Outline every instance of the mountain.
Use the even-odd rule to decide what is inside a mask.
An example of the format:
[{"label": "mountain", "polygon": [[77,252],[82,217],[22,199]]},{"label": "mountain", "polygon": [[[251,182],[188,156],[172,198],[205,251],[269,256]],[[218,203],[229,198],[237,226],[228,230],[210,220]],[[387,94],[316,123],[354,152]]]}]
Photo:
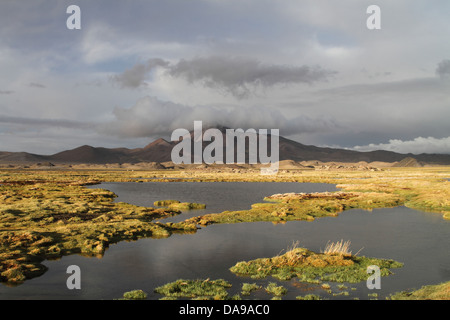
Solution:
[{"label": "mountain", "polygon": [[128,162],[129,156],[128,157],[129,150],[125,148],[110,149],[106,148],[98,148],[86,145],[79,147],[74,149],[61,152],[47,157],[49,161],[57,163],[87,163],[98,164],[115,163]]},{"label": "mountain", "polygon": [[27,162],[39,162],[46,161],[46,156],[44,156],[23,152],[0,152],[0,162],[2,163],[6,163]]},{"label": "mountain", "polygon": [[[49,162],[56,164],[116,164],[127,163],[131,164],[155,162],[159,163],[171,161],[171,153],[172,149],[178,142],[169,142],[161,138],[152,142],[143,148],[130,149],[126,148],[112,148],[94,147],[86,145],[70,150],[63,151],[50,156],[39,155],[22,152],[0,152],[0,163],[7,164]],[[305,145],[295,141],[279,136],[279,161],[290,160],[297,162],[314,160],[324,162],[345,162],[349,163],[364,162],[388,162],[392,163],[397,162],[396,166],[421,166],[426,164],[443,165],[450,165],[450,155],[446,154],[403,154],[382,150],[367,152],[361,152],[343,149],[319,147],[311,145]],[[224,138],[226,128],[219,128]],[[270,134],[267,143],[270,151]],[[210,143],[211,142],[203,142],[203,148]],[[248,156],[248,148],[245,149]],[[288,165],[293,166],[293,162]]]},{"label": "mountain", "polygon": [[[360,152],[352,150],[323,147],[318,147],[311,145],[305,145],[298,142],[287,139],[283,137],[280,137],[280,160],[288,160],[301,161],[316,160],[324,162],[334,161],[339,162],[358,162],[362,161],[369,162],[377,161],[388,162],[394,162],[399,161],[407,157],[423,157],[423,155],[416,155],[408,154],[408,155],[382,150],[366,152]],[[450,155],[442,155],[444,159],[438,159],[442,161],[450,163]]]},{"label": "mountain", "polygon": [[138,161],[145,162],[166,162],[171,160],[171,153],[173,146],[174,148],[175,143],[167,141],[161,138],[149,144],[141,149],[135,149],[129,150],[128,154]]}]

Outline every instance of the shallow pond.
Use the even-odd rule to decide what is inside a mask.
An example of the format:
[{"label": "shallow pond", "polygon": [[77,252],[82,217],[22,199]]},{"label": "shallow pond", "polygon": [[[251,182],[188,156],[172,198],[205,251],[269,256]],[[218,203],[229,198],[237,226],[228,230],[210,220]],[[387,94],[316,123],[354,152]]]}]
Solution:
[{"label": "shallow pond", "polygon": [[[202,210],[198,210],[184,211],[182,214],[164,219],[165,222],[176,222],[185,220],[190,217],[202,215],[210,213],[219,213],[228,210],[230,211],[250,209],[251,205],[255,203],[262,202],[264,197],[277,193],[299,192],[315,192],[336,191],[337,189],[334,184],[316,183],[305,183],[267,182],[265,183],[251,182],[153,182],[148,182],[144,183],[102,183],[100,187],[114,192],[118,197],[114,200],[117,202],[121,201],[141,206],[148,206],[153,207],[155,201],[172,199],[184,202],[190,202],[206,204],[206,209]],[[98,186],[91,186],[91,188],[98,188]]]},{"label": "shallow pond", "polygon": [[[111,246],[101,259],[84,257],[76,255],[65,257],[57,261],[46,261],[49,270],[41,277],[30,280],[15,288],[0,286],[0,299],[119,299],[126,290],[141,289],[149,293],[149,299],[160,299],[160,295],[153,293],[153,288],[178,279],[211,279],[224,278],[232,283],[231,294],[238,293],[243,282],[254,282],[264,285],[275,279],[256,280],[235,276],[228,269],[239,261],[272,256],[282,253],[295,241],[299,241],[300,246],[316,251],[323,249],[328,241],[351,240],[353,251],[365,256],[392,259],[405,263],[404,268],[391,270],[396,274],[381,279],[381,290],[367,290],[365,282],[357,284],[346,284],[347,288],[341,290],[331,283],[333,293],[349,292],[347,296],[329,294],[315,285],[304,285],[294,279],[290,281],[277,281],[289,290],[284,299],[293,299],[297,296],[313,293],[328,299],[369,299],[368,293],[378,292],[378,300],[398,291],[420,287],[424,285],[441,283],[450,279],[450,256],[448,248],[450,241],[450,221],[443,220],[441,215],[417,211],[402,207],[369,211],[351,210],[342,213],[337,217],[321,218],[311,222],[293,221],[281,224],[266,222],[214,225],[200,229],[196,234],[184,235],[174,235],[165,239],[144,239],[133,242],[122,242]],[[118,201],[150,206],[157,200],[168,199],[206,203],[208,212],[219,212],[226,210],[246,209],[253,203],[262,201],[263,197],[274,193],[329,191],[336,189],[333,185],[319,184],[265,183],[184,183],[175,182],[162,183],[106,183],[99,186],[119,194]],[[73,263],[81,268],[82,290],[68,290],[66,286],[66,268]],[[272,297],[261,290],[254,293],[251,298],[268,299]],[[204,214],[204,210],[181,214],[180,216]]]}]

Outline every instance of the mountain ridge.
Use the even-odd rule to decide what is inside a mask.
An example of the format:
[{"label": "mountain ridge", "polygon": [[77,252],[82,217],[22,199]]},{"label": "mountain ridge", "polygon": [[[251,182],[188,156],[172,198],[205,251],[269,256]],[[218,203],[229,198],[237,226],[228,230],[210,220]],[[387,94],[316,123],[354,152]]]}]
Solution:
[{"label": "mountain ridge", "polygon": [[[0,151],[0,163],[5,164],[48,162],[60,164],[102,164],[125,163],[155,162],[159,163],[171,161],[171,153],[172,149],[178,142],[170,142],[162,138],[159,138],[146,145],[145,147],[132,149],[126,148],[116,148],[94,147],[89,145],[85,145],[72,149],[59,152],[52,155],[41,155],[24,152],[14,152]],[[415,166],[428,164],[437,165],[450,165],[450,154],[428,154],[424,153],[420,154],[404,154],[391,151],[381,150],[363,152],[345,149],[325,147],[319,147],[312,145],[306,145],[296,141],[279,136],[279,161],[290,160],[299,162],[304,161],[339,162],[354,163],[363,161],[366,162],[388,162],[390,163],[399,162],[407,158],[412,158],[408,161],[404,161],[405,165],[411,164]],[[202,144],[204,148],[210,142]],[[219,129],[224,134],[224,130]]]}]

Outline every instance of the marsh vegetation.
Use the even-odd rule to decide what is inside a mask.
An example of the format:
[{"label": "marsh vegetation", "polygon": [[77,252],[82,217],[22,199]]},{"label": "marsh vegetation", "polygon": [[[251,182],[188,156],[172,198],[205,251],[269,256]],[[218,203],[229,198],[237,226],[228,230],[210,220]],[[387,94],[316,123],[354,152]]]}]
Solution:
[{"label": "marsh vegetation", "polygon": [[348,250],[348,242],[344,243],[337,243],[329,244],[323,253],[316,253],[305,248],[299,248],[296,244],[284,254],[269,258],[260,258],[255,260],[239,262],[229,270],[236,274],[257,279],[265,278],[271,276],[280,280],[289,280],[295,277],[302,282],[316,283],[320,284],[324,281],[347,283],[355,283],[367,280],[367,267],[373,265],[377,265],[380,269],[381,276],[386,276],[392,273],[390,269],[403,267],[401,263],[392,260],[362,257],[351,254]]},{"label": "marsh vegetation", "polygon": [[[295,170],[283,172],[275,176],[260,176],[259,171],[217,172],[197,170],[165,170],[143,171],[107,170],[5,170],[0,171],[0,281],[10,285],[17,285],[31,278],[42,275],[48,269],[41,262],[74,254],[90,256],[102,256],[110,245],[122,241],[134,241],[141,238],[164,238],[176,233],[195,233],[199,227],[215,224],[267,221],[278,223],[297,220],[311,221],[324,217],[337,217],[342,211],[354,208],[369,210],[388,207],[403,206],[419,210],[441,214],[444,219],[450,219],[450,168],[431,168],[393,168],[381,171],[345,171]],[[201,209],[206,205],[175,200],[154,203],[154,207],[144,207],[115,201],[117,195],[107,190],[86,188],[86,186],[106,182],[140,182],[150,178],[154,181],[167,182],[185,181],[192,182],[251,181],[332,183],[337,185],[340,191],[317,193],[294,193],[267,195],[265,202],[253,204],[249,210],[227,211],[197,216],[177,223],[164,223],[164,218],[180,214],[184,210]],[[279,256],[238,263],[231,268],[233,272],[256,278],[271,276],[282,280],[295,278],[307,282],[338,281],[350,282],[361,281],[364,267],[369,264],[381,265],[383,275],[387,275],[400,264],[395,261],[361,257],[355,255],[331,253],[336,247],[320,253],[297,247]],[[395,298],[433,297],[432,288],[441,293],[437,297],[448,297],[448,283],[435,287],[427,287],[415,294],[410,292],[399,295]],[[249,286],[242,293],[254,292]],[[345,243],[340,243],[341,249],[345,247]]]},{"label": "marsh vegetation", "polygon": [[207,299],[222,300],[229,297],[227,289],[231,287],[230,283],[222,279],[214,280],[207,279],[203,280],[199,279],[195,280],[190,280],[180,279],[178,280],[164,285],[155,289],[156,292],[162,295],[167,299],[185,298],[196,299],[200,299],[204,300]]}]

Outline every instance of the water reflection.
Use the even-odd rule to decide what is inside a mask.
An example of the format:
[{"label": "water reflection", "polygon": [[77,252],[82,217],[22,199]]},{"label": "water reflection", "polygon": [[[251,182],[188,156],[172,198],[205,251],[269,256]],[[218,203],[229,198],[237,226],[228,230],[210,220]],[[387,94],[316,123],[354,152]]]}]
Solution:
[{"label": "water reflection", "polygon": [[[282,224],[263,222],[208,226],[191,235],[173,235],[166,239],[144,239],[134,242],[122,242],[110,247],[102,259],[81,257],[76,255],[65,257],[58,261],[49,261],[45,263],[50,270],[42,276],[15,288],[0,287],[0,299],[112,299],[121,297],[123,292],[139,288],[149,293],[149,299],[160,299],[159,295],[152,292],[155,287],[180,278],[192,279],[201,278],[224,278],[234,285],[229,293],[238,293],[243,282],[255,282],[263,285],[275,279],[256,280],[234,276],[228,269],[238,261],[275,256],[291,245],[293,241],[299,241],[301,246],[317,251],[323,249],[328,241],[351,240],[353,253],[361,249],[359,255],[394,259],[406,265],[400,269],[393,269],[394,275],[381,279],[382,290],[377,291],[379,300],[394,292],[448,281],[450,277],[450,256],[448,250],[450,239],[450,221],[443,220],[441,215],[413,210],[403,207],[369,211],[359,210],[349,210],[334,218],[321,218],[311,222],[293,221]],[[209,212],[219,212],[221,207],[248,205],[259,201],[254,198],[280,192],[302,192],[303,185],[278,185],[279,190],[286,187],[287,191],[274,191],[273,186],[255,184],[235,185],[216,184],[158,183],[158,189],[137,188],[123,184],[108,184],[107,188],[119,194],[119,200],[147,206],[157,200],[175,198],[180,200],[207,203]],[[288,282],[280,282],[290,290],[285,299],[293,299],[297,296],[312,293],[319,294],[328,299],[356,298],[367,299],[370,292],[363,283],[349,285],[357,290],[348,289],[349,297],[329,295],[318,286],[301,284],[295,279]],[[82,291],[71,291],[67,289],[65,283],[67,279],[66,268],[73,263],[81,267],[82,273]],[[257,292],[254,297],[261,299],[272,298],[263,292]],[[340,292],[333,283],[332,292]],[[318,188],[333,188],[335,186],[325,185]],[[143,187],[147,183],[135,185]],[[321,191],[317,189],[308,191]]]}]

